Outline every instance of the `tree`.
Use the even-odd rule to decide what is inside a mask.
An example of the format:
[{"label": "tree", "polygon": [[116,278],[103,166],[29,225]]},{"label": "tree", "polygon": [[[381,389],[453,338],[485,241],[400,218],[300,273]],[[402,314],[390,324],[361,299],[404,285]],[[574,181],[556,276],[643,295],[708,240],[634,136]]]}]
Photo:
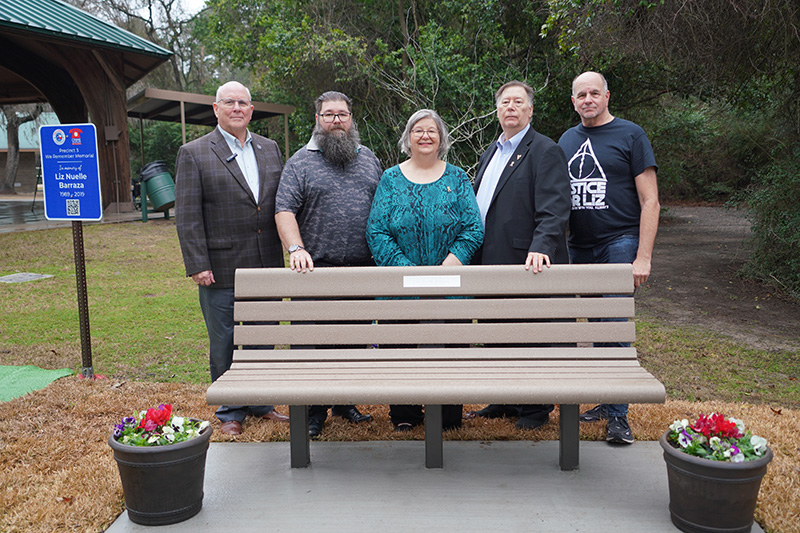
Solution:
[{"label": "tree", "polygon": [[[252,72],[252,89],[267,99],[295,105],[300,112],[291,118],[292,129],[298,136],[292,144],[297,149],[307,141],[313,122],[313,100],[325,90],[338,89],[353,97],[364,143],[373,149],[386,167],[400,159],[396,143],[408,117],[419,108],[434,108],[451,127],[455,143],[448,160],[470,171],[477,163],[478,156],[498,134],[494,111],[493,93],[503,82],[516,78],[526,80],[546,95],[552,78],[565,66],[558,61],[553,44],[536,33],[547,17],[543,3],[518,0],[444,0],[434,3],[422,3],[412,0],[346,2],[342,0],[209,0],[203,17],[198,18],[194,34],[221,61]],[[560,128],[569,112],[562,93],[556,122]],[[556,99],[553,95],[540,99],[546,109]]]},{"label": "tree", "polygon": [[167,63],[148,75],[149,84],[168,89],[183,91],[198,89],[204,86],[210,77],[206,64],[203,47],[191,36],[191,28],[197,14],[190,15],[185,9],[183,0],[65,0],[76,6],[133,33],[143,37],[174,53]]},{"label": "tree", "polygon": [[7,194],[16,194],[14,187],[16,180],[17,172],[19,164],[19,129],[22,124],[36,120],[44,110],[44,104],[21,104],[17,105],[1,105],[6,129],[8,150],[7,154],[5,179],[0,185],[0,193]]}]

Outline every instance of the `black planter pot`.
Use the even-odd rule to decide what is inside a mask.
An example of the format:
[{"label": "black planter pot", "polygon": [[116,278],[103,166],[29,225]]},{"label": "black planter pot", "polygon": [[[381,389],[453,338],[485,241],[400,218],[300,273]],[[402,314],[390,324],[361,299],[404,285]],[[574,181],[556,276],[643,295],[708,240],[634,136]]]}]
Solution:
[{"label": "black planter pot", "polygon": [[714,461],[689,455],[678,450],[667,440],[668,431],[659,439],[667,466],[670,500],[669,508],[673,524],[682,531],[697,533],[745,533],[751,531],[756,504],[762,478],[773,455],[769,447],[763,457],[756,460],[736,463]]},{"label": "black planter pot", "polygon": [[202,509],[204,475],[206,458],[210,438],[213,431],[209,425],[197,437],[175,444],[145,447],[131,446],[117,442],[112,435],[109,440],[120,473],[128,516],[132,522],[144,525],[160,525],[176,523],[196,515]]}]

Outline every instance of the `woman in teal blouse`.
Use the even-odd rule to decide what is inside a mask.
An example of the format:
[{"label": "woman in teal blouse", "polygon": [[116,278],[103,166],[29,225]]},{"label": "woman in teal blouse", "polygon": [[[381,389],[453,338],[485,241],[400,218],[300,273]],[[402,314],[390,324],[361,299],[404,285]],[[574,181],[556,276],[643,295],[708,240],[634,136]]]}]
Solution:
[{"label": "woman in teal blouse", "polygon": [[[385,171],[377,188],[367,226],[366,238],[376,263],[380,266],[448,265],[466,265],[482,243],[484,229],[471,183],[463,170],[443,160],[450,146],[449,133],[443,121],[435,111],[423,108],[409,118],[399,144],[401,151],[409,156],[407,160]],[[422,407],[417,405],[390,405],[390,417],[397,431],[408,430],[424,421]],[[445,428],[461,427],[461,405],[443,406],[443,424]]]}]

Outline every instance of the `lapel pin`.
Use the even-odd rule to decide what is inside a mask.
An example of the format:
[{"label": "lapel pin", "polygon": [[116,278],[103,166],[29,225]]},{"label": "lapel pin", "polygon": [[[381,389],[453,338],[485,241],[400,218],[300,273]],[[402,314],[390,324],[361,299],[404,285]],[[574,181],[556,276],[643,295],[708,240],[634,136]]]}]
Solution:
[{"label": "lapel pin", "polygon": [[509,166],[512,167],[513,167],[514,163],[513,161],[512,161]]},{"label": "lapel pin", "polygon": [[517,160],[518,160],[522,157],[521,154],[517,154]]},{"label": "lapel pin", "polygon": [[261,149],[261,145],[259,144],[255,145],[258,147],[256,148],[260,150]]}]

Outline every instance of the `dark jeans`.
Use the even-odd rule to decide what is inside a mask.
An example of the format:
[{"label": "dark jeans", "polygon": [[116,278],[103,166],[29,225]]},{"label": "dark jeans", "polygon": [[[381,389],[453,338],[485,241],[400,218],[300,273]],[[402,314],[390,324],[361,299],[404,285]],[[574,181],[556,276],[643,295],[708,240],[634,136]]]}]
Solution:
[{"label": "dark jeans", "polygon": [[[329,408],[332,408],[332,414],[341,414],[355,407],[355,405],[343,405],[329,406],[313,405],[308,408],[309,418],[315,418],[324,422],[326,420]],[[314,263],[315,268],[354,266],[374,266],[375,264],[371,257],[367,260],[362,262],[358,262],[347,264],[334,264],[325,262],[321,260],[315,260]],[[341,346],[331,346],[327,347],[321,346],[297,345],[293,345],[291,349],[314,349],[337,348],[341,348]]]},{"label": "dark jeans", "polygon": [[[199,286],[199,301],[206,325],[209,339],[209,364],[212,383],[217,380],[231,366],[232,362],[234,345],[233,340],[234,321],[233,317],[234,299],[234,289],[223,289]],[[215,414],[221,422],[232,421],[243,422],[247,414],[254,416],[262,416],[274,410],[272,405],[264,406],[220,406]],[[272,349],[272,345],[258,348]]]},{"label": "dark jeans", "polygon": [[[569,248],[571,264],[579,264],[622,263],[632,263],[636,258],[639,241],[638,236],[628,235],[623,235],[603,244],[590,248]],[[614,416],[627,416],[628,410],[628,404],[604,404],[609,417]],[[628,347],[630,343],[599,343],[595,346],[614,347]],[[626,319],[589,319],[593,321],[623,321]],[[615,295],[608,295],[609,298]]]}]

